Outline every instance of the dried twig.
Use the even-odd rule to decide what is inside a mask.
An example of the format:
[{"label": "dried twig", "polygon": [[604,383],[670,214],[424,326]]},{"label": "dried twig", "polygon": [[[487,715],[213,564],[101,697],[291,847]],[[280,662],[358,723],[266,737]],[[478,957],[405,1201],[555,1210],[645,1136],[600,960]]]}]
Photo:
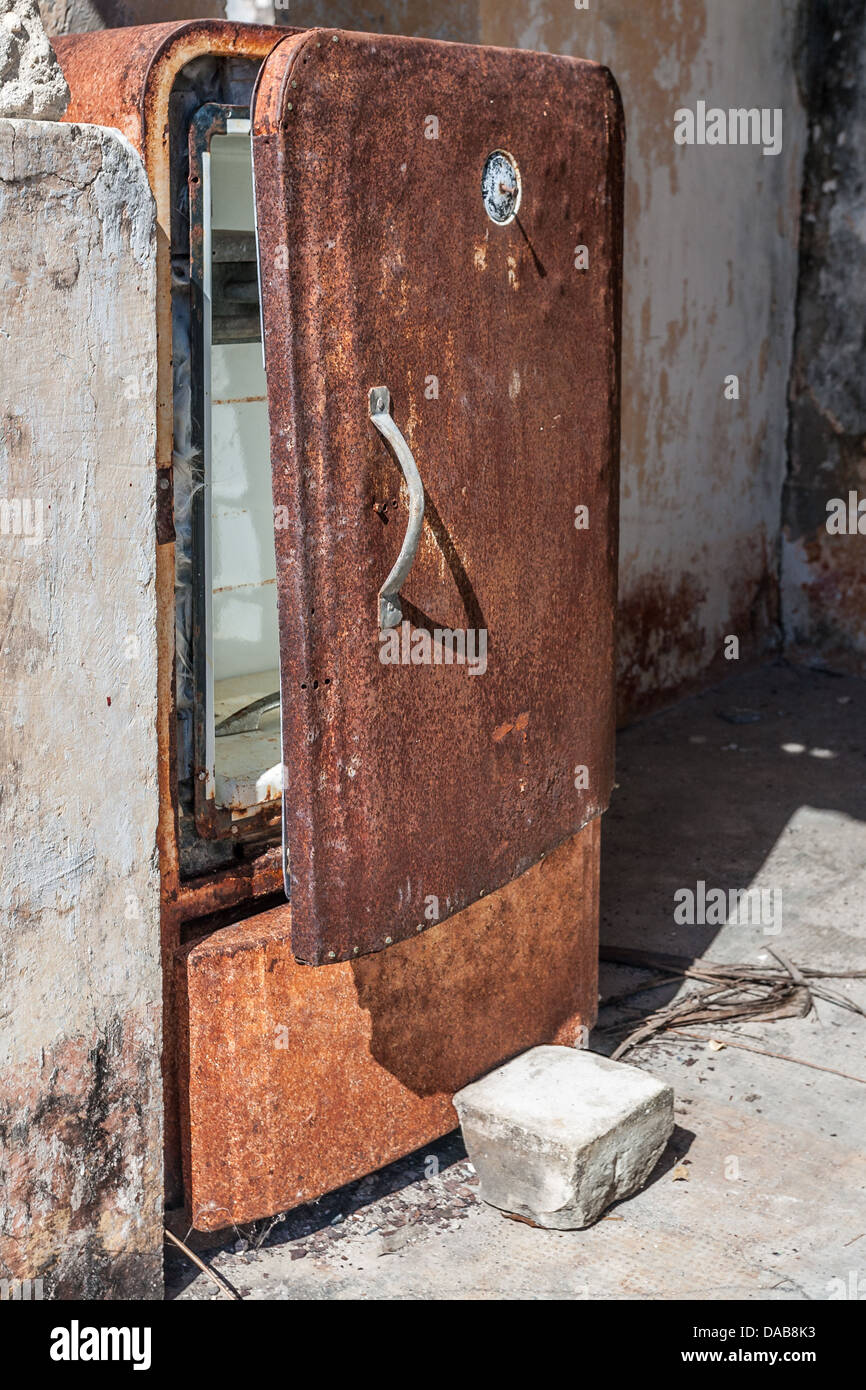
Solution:
[{"label": "dried twig", "polygon": [[[605,946],[600,949],[599,959],[608,963],[645,968],[697,977],[709,974],[714,978],[739,978],[745,973],[754,978],[777,979],[780,972],[774,967],[760,967],[747,963],[718,963],[687,956],[628,948]],[[825,970],[802,967],[800,972],[808,979],[866,979],[866,971]]]},{"label": "dried twig", "polygon": [[[725,1036],[724,1046],[740,1049],[803,1066],[831,1074],[866,1085],[866,1078],[844,1072],[840,1070],[820,1065],[809,1061],[773,1051],[756,1047]],[[668,1030],[670,1034],[697,1041],[706,1042],[713,1040],[707,1035],[691,1033],[674,1027]]]},{"label": "dried twig", "polygon": [[[763,994],[755,997],[752,981],[738,989],[719,982],[704,989],[692,992],[652,1013],[635,1028],[631,1029],[610,1056],[615,1061],[652,1035],[671,1029],[681,1024],[715,1024],[725,1021],[768,1021],[788,1017],[803,1017],[811,1010],[812,999],[808,988],[786,981],[778,980],[765,987]],[[621,1025],[615,1025],[613,1031],[621,1031]]]},{"label": "dried twig", "polygon": [[789,974],[794,982],[802,986],[806,986],[806,981],[802,972],[775,948],[767,944],[767,949],[780,963]]},{"label": "dried twig", "polygon": [[261,1249],[264,1243],[270,1236],[275,1227],[286,1219],[286,1212],[281,1212],[276,1214],[271,1218],[262,1222],[262,1229],[254,1239],[254,1248],[257,1250]]},{"label": "dried twig", "polygon": [[825,986],[821,986],[811,983],[810,988],[813,996],[866,1017],[866,1010],[854,1001],[839,993],[831,990]]},{"label": "dried twig", "polygon": [[218,1274],[201,1260],[186,1244],[166,1228],[164,1233],[167,1239],[175,1245],[203,1272],[224,1292],[233,1300],[242,1301],[240,1295]]},{"label": "dried twig", "polygon": [[[821,971],[795,965],[772,946],[765,948],[777,959],[779,966],[762,967],[744,963],[727,964],[660,953],[619,948],[603,948],[602,959],[636,968],[651,969],[664,977],[653,984],[642,983],[632,993],[683,978],[697,982],[707,987],[695,989],[636,1022],[615,1024],[601,1031],[626,1035],[611,1055],[615,1060],[652,1036],[687,1024],[714,1024],[724,1021],[766,1021],[809,1015],[816,997],[866,1017],[866,1009],[817,980],[836,977],[837,972]],[[616,1004],[640,1018],[640,1013],[620,1003],[630,996],[627,990],[603,1002]],[[839,978],[866,978],[865,972],[838,972]]]}]

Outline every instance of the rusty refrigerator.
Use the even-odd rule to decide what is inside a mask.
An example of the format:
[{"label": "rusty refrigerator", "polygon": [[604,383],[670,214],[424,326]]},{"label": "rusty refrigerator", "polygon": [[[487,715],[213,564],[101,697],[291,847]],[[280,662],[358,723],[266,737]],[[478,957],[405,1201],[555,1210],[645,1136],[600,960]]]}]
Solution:
[{"label": "rusty refrigerator", "polygon": [[[288,31],[196,21],[58,41],[74,98],[68,117],[120,125],[142,152],[158,204],[165,288],[158,346],[164,406],[157,469],[176,501],[154,542],[162,556],[161,838],[168,1039],[170,1174],[182,1155],[185,1199],[197,1227],[216,1228],[293,1207],[427,1142],[455,1126],[452,1092],[501,1061],[541,1041],[579,1045],[595,1015],[600,820],[613,784],[623,126],[617,89],[606,68],[574,58],[335,30]],[[194,122],[207,104],[207,131],[243,130],[251,152],[253,253],[237,231],[226,255],[256,257],[236,297],[258,306],[269,436],[277,700],[255,700],[219,725],[201,687],[204,763],[193,759],[189,810],[179,765],[177,639],[177,372],[172,373],[172,277],[202,261]],[[258,736],[258,708],[274,707],[272,804],[215,807],[211,728]],[[128,61],[97,81],[93,68],[110,45]],[[212,324],[213,278],[203,321]]]}]

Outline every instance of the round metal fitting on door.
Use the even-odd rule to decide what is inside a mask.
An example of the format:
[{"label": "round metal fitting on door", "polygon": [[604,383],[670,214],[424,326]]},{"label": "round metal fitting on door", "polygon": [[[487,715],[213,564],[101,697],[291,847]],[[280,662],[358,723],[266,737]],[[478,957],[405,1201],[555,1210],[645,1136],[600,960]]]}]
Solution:
[{"label": "round metal fitting on door", "polygon": [[500,225],[506,225],[514,219],[520,206],[522,189],[519,170],[515,161],[505,150],[495,150],[487,157],[482,174],[481,189],[484,207],[491,220]]}]

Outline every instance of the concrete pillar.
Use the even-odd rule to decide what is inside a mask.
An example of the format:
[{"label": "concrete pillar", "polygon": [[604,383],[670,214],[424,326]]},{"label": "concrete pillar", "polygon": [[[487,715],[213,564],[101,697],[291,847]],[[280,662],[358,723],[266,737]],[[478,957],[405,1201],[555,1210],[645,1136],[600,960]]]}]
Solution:
[{"label": "concrete pillar", "polygon": [[0,118],[0,731],[0,1260],[0,1280],[41,1280],[44,1298],[159,1298],[162,1289],[161,1000],[156,832],[157,816],[155,529],[155,224],[152,200],[141,162],[122,135],[99,128]]}]

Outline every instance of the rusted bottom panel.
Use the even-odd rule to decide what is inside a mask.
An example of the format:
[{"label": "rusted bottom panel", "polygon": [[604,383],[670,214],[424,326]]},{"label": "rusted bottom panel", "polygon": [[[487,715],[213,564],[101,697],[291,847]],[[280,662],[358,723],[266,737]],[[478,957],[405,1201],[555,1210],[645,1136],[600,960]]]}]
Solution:
[{"label": "rusted bottom panel", "polygon": [[195,1228],[209,1230],[274,1214],[319,1196],[449,1131],[457,1122],[450,1098],[457,1089],[509,1057],[542,1042],[577,1044],[581,1026],[594,1022],[597,996],[597,943],[600,824],[598,818],[519,879],[420,936],[363,959],[316,968],[297,964],[292,955],[290,907],[281,907],[222,930],[179,952],[181,1094],[184,1101],[184,1158],[187,1199]]}]

